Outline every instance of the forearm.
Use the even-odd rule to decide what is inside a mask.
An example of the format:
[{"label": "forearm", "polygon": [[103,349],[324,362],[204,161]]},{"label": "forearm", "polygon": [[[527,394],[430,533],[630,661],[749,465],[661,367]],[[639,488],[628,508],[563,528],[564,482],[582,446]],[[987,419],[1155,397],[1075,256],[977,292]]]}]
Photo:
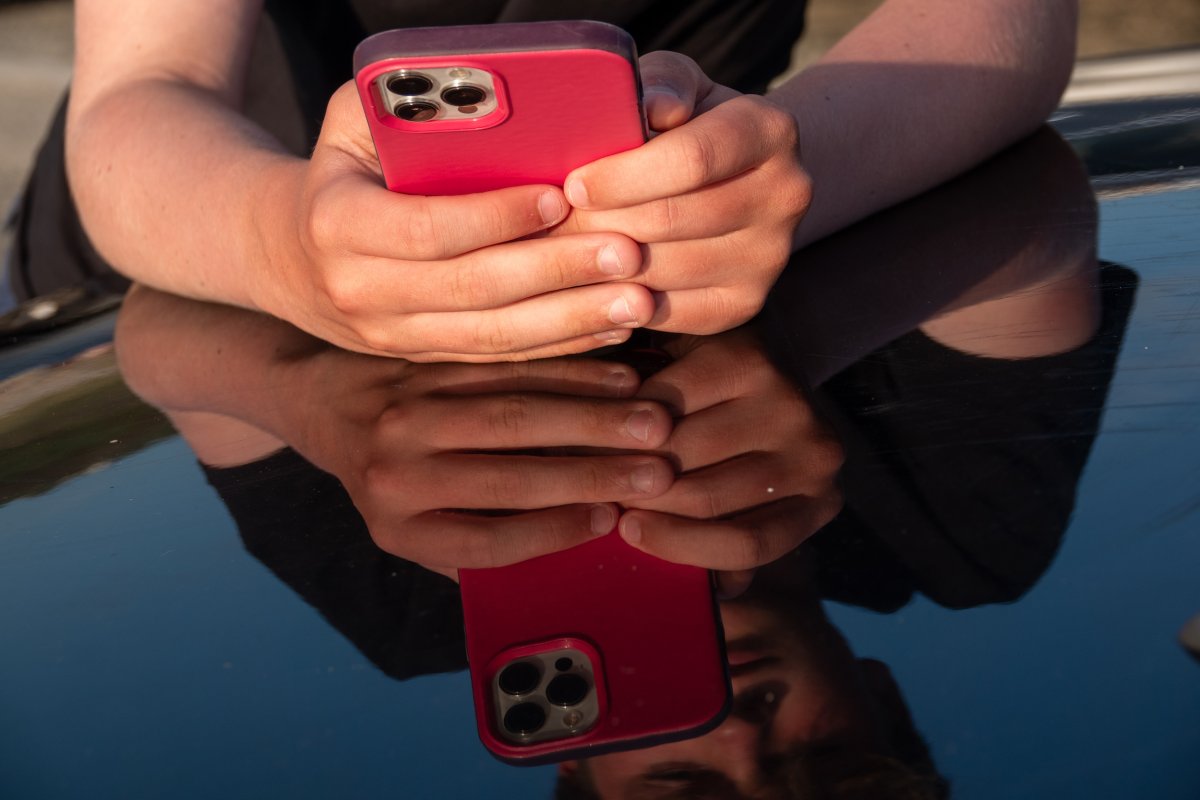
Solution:
[{"label": "forearm", "polygon": [[240,114],[243,85],[262,0],[214,0],[170,3],[136,0],[119,4],[98,0],[76,2],[76,58],[67,123],[67,164],[69,181],[85,227],[100,253],[122,272],[136,281],[187,296],[254,306],[255,284],[265,266],[261,257],[262,239],[275,233],[262,230],[261,207],[278,209],[289,183],[300,179],[303,161],[285,156],[280,145]]},{"label": "forearm", "polygon": [[116,332],[116,349],[121,370],[129,388],[149,403],[171,414],[199,412],[232,417],[259,428],[279,434],[280,404],[294,393],[285,383],[285,369],[306,354],[327,346],[275,318],[234,308],[189,300],[136,285],[128,294],[119,316]]},{"label": "forearm", "polygon": [[813,181],[813,203],[798,228],[796,243],[801,246],[944,181],[1034,130],[1056,106],[1073,64],[1077,3],[1067,0],[889,0],[816,63],[771,93],[768,98],[793,112],[799,123],[800,156]]},{"label": "forearm", "polygon": [[190,297],[254,308],[267,263],[263,256],[262,206],[278,206],[289,184],[299,191],[300,161],[283,153],[281,147],[209,90],[164,78],[135,81],[93,99],[83,109],[73,109],[68,128],[67,162],[71,187],[87,232],[100,253],[121,272],[135,281]]}]

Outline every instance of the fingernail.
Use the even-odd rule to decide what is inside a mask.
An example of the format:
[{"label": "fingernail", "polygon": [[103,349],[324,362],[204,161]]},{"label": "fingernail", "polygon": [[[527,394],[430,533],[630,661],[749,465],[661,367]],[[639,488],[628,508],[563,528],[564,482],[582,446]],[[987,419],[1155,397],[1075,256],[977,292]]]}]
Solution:
[{"label": "fingernail", "polygon": [[627,330],[610,330],[593,334],[594,338],[605,344],[612,344],[621,342],[628,338],[629,334]]},{"label": "fingernail", "polygon": [[627,516],[621,519],[619,525],[619,532],[622,538],[628,543],[632,545],[638,544],[642,538],[642,533],[639,521],[635,518]]},{"label": "fingernail", "polygon": [[592,506],[590,517],[590,524],[592,533],[597,536],[604,535],[612,531],[615,521],[613,510],[609,505],[598,504]]},{"label": "fingernail", "polygon": [[564,187],[564,192],[571,205],[577,208],[585,208],[588,203],[588,194],[585,186],[582,180],[575,177],[568,179]]},{"label": "fingernail", "polygon": [[641,493],[650,493],[654,488],[654,484],[655,470],[652,464],[644,464],[635,468],[630,475],[631,484],[634,490]]},{"label": "fingernail", "polygon": [[635,412],[627,418],[626,429],[631,436],[639,441],[644,442],[648,440],[649,431],[653,421],[653,414],[649,411],[644,409]]},{"label": "fingernail", "polygon": [[611,322],[620,325],[635,322],[637,318],[635,313],[627,299],[623,296],[619,297],[610,305],[608,315]]},{"label": "fingernail", "polygon": [[[630,374],[622,371],[609,373],[603,380],[603,384],[611,391],[614,396],[624,396],[631,384]],[[622,335],[618,332],[606,332],[617,336]]]},{"label": "fingernail", "polygon": [[538,208],[544,224],[552,224],[557,222],[564,216],[565,210],[561,201],[556,192],[544,192],[538,199]]},{"label": "fingernail", "polygon": [[668,84],[655,84],[646,86],[643,88],[643,102],[647,103],[652,101],[658,97],[679,101],[682,99],[681,92],[674,87]]},{"label": "fingernail", "polygon": [[600,249],[598,256],[598,265],[601,272],[610,275],[618,275],[622,273],[623,267],[620,257],[613,245],[606,245]]}]

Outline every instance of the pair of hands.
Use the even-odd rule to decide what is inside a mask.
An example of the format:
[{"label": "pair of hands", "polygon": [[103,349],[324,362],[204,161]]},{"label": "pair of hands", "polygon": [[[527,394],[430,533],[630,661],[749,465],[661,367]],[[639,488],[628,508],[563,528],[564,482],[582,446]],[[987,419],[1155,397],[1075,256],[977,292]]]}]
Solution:
[{"label": "pair of hands", "polygon": [[834,482],[842,452],[804,398],[768,361],[750,336],[735,332],[719,337],[681,340],[675,351],[677,360],[643,383],[631,367],[585,357],[483,365],[406,363],[327,349],[285,365],[278,430],[302,455],[341,479],[379,547],[453,577],[458,568],[498,566],[561,550],[617,530],[630,544],[663,559],[722,571],[722,589],[732,594],[747,583],[752,570],[785,554],[830,520],[841,506]]},{"label": "pair of hands", "polygon": [[640,62],[650,127],[660,133],[644,146],[584,166],[569,175],[564,187],[527,186],[457,197],[423,197],[389,193],[383,186],[362,109],[352,83],[335,93],[295,207],[285,211],[298,227],[267,259],[271,266],[256,293],[257,306],[325,340],[351,350],[418,361],[479,361],[520,360],[580,352],[626,340],[636,326],[692,334],[727,330],[753,317],[790,255],[794,231],[811,198],[811,182],[798,160],[795,118],[768,101],[713,84],[689,58],[664,52],[646,55]]}]

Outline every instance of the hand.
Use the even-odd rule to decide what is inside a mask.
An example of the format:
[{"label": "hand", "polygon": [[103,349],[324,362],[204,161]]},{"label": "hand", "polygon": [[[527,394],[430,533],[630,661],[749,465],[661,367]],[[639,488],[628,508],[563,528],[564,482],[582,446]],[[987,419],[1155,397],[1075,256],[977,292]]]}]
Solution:
[{"label": "hand", "polygon": [[790,114],[761,97],[741,95],[708,79],[690,59],[674,53],[658,52],[642,57],[641,64],[650,127],[662,132],[641,148],[605,158],[572,172],[565,183],[565,194],[575,210],[554,233],[617,232],[644,244],[642,271],[634,280],[656,292],[657,309],[648,327],[676,332],[714,333],[735,327],[755,315],[791,254],[794,231],[811,200],[811,182],[798,157],[796,121]]},{"label": "hand", "polygon": [[[627,366],[594,360],[572,359],[494,365],[418,364],[361,356],[324,348],[276,368],[284,371],[270,382],[280,388],[274,432],[312,462],[340,479],[381,549],[453,577],[457,568],[501,566],[570,547],[613,531],[621,504],[653,497],[669,488],[674,473],[667,459],[649,452],[667,440],[671,422],[666,410],[656,402],[630,397],[639,384],[636,373]],[[620,455],[532,455],[528,451],[562,447],[620,449]],[[477,515],[471,510],[512,511],[506,515]]]},{"label": "hand", "polygon": [[641,269],[641,253],[635,241],[620,233],[593,231],[552,238],[526,238],[561,221],[569,210],[559,189],[548,186],[528,186],[456,197],[418,197],[389,192],[383,184],[361,105],[352,83],[334,94],[312,160],[303,165],[298,189],[285,197],[286,209],[263,204],[263,260],[270,267],[254,293],[257,306],[327,341],[355,351],[419,361],[478,361],[517,360],[580,352],[627,339],[631,329],[646,324],[654,311],[653,298],[645,287],[623,282]]},{"label": "hand", "polygon": [[782,557],[830,521],[843,504],[835,480],[843,459],[842,446],[817,417],[804,395],[774,368],[754,338],[744,330],[709,338],[681,340],[678,360],[644,382],[637,396],[670,407],[676,419],[672,433],[658,452],[673,460],[678,476],[670,488],[656,496],[628,499],[618,527],[623,538],[635,547],[667,560],[726,572],[719,576],[722,591],[730,595],[748,586],[753,569]]}]

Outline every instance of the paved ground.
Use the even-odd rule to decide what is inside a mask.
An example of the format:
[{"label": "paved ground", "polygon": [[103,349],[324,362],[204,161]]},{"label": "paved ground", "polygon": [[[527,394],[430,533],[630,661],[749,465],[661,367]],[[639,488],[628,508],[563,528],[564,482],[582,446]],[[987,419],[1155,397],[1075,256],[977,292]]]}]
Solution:
[{"label": "paved ground", "polygon": [[[0,213],[8,209],[19,187],[47,120],[69,76],[72,49],[70,32],[72,4],[63,0],[0,0]],[[1134,3],[1127,0],[1081,0],[1083,9],[1080,55],[1087,56],[1200,42],[1200,3],[1195,0],[1158,0],[1152,3]],[[811,0],[809,33],[798,51],[798,58],[806,64],[881,0]]]}]

